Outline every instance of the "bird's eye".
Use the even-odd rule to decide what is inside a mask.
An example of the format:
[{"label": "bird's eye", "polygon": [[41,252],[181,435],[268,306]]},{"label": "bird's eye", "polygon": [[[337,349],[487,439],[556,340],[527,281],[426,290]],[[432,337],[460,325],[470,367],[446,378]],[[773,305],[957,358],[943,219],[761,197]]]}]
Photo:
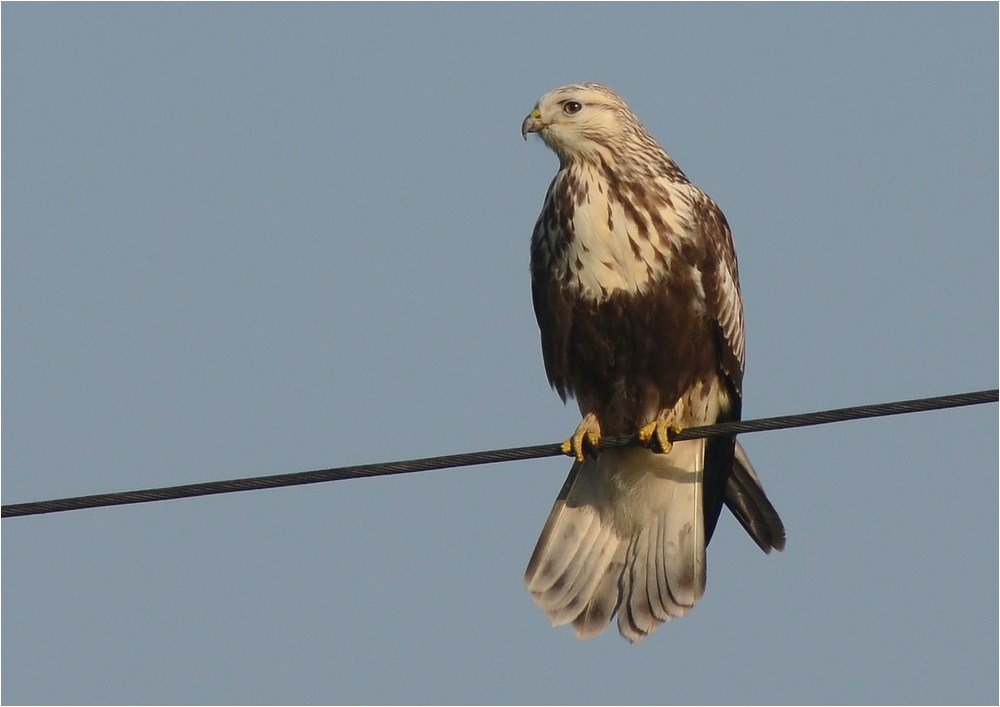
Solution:
[{"label": "bird's eye", "polygon": [[574,101],[567,101],[563,103],[563,111],[568,115],[573,115],[577,113],[582,109],[582,105],[578,102]]}]

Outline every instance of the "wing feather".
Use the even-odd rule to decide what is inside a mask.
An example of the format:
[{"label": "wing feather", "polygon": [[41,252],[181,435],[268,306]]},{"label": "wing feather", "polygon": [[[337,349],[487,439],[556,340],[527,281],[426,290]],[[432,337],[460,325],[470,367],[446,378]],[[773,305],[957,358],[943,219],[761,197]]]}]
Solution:
[{"label": "wing feather", "polygon": [[724,215],[714,201],[699,191],[692,208],[696,227],[699,231],[704,248],[704,258],[701,268],[702,284],[707,312],[718,328],[720,336],[720,366],[728,378],[737,396],[741,396],[745,352],[743,307],[738,276],[738,270],[731,230]]}]

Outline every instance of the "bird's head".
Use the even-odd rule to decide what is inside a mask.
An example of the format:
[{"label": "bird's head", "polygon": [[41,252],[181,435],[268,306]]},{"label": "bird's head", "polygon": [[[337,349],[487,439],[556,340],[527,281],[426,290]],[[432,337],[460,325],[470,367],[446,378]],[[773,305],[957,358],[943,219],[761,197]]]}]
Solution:
[{"label": "bird's head", "polygon": [[645,132],[625,102],[611,89],[600,84],[585,83],[569,85],[554,89],[543,96],[522,123],[522,135],[526,140],[528,133],[538,133],[549,148],[553,150],[564,164],[581,160],[595,161],[599,154],[609,158],[620,149],[629,136]]}]

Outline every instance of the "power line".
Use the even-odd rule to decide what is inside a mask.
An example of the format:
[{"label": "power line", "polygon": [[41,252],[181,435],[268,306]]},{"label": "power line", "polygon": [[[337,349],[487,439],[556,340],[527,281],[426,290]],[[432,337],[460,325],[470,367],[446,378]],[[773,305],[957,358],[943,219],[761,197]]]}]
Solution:
[{"label": "power line", "polygon": [[[2,517],[7,518],[100,507],[131,504],[340,480],[409,473],[466,466],[558,456],[563,454],[560,444],[543,444],[401,461],[377,463],[292,473],[209,482],[150,489],[83,496],[7,505],[2,506]],[[997,402],[998,389],[837,409],[800,414],[724,423],[688,428],[670,438],[677,441],[713,436],[767,431]],[[637,444],[635,436],[602,437],[600,448],[615,448]]]}]

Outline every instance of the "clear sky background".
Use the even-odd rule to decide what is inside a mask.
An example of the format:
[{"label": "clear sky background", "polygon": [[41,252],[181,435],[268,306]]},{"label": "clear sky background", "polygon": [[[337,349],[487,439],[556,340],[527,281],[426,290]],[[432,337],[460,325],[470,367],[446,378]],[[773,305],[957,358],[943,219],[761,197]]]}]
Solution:
[{"label": "clear sky background", "polygon": [[[559,441],[579,420],[546,385],[529,293],[528,239],[557,160],[536,138],[522,143],[519,125],[542,93],[565,82],[600,81],[616,87],[689,176],[721,204],[736,234],[748,331],[744,415],[758,417],[996,387],[998,381],[998,5],[271,5],[4,4],[2,10],[2,492],[6,503]],[[998,406],[989,406],[746,436],[743,440],[789,530],[786,552],[765,557],[727,515],[709,549],[708,593],[692,614],[629,646],[612,629],[588,643],[549,625],[522,586],[522,572],[570,461],[553,459],[6,520],[2,523],[2,698],[5,703],[773,703],[996,702],[998,679]]]}]

